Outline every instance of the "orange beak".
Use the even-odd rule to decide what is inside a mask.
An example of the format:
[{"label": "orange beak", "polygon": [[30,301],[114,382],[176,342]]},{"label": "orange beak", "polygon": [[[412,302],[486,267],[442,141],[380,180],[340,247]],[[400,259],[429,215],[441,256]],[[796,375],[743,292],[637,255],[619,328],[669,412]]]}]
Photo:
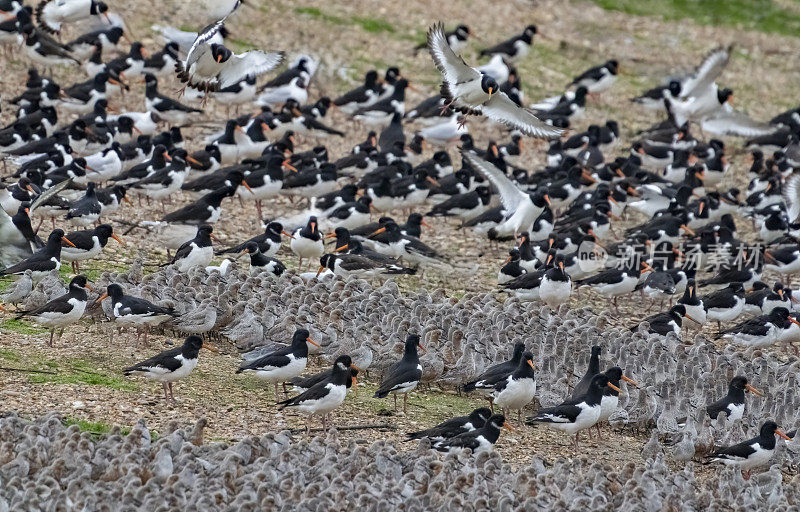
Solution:
[{"label": "orange beak", "polygon": [[345,250],[350,246],[347,244],[341,246],[336,248],[334,251],[335,252],[340,252]]},{"label": "orange beak", "polygon": [[386,231],[386,227],[382,227],[370,234],[369,237],[371,237],[382,233]]},{"label": "orange beak", "polygon": [[130,205],[132,206],[133,204],[128,198],[123,196],[123,198],[122,199]]},{"label": "orange beak", "polygon": [[545,193],[544,198],[549,208],[550,206],[551,208],[551,201],[548,194],[546,194]]},{"label": "orange beak", "polygon": [[64,236],[62,236],[62,241],[67,243],[69,245],[73,247],[76,247],[74,243],[73,243]]},{"label": "orange beak", "polygon": [[504,421],[503,428],[505,428],[506,430],[513,431],[514,431],[514,428],[506,421],[505,423]]},{"label": "orange beak", "polygon": [[119,235],[113,234],[110,236],[120,244],[124,246],[127,244],[118,236]]},{"label": "orange beak", "polygon": [[794,317],[790,316],[787,317],[787,318],[790,322],[795,324],[799,326],[800,326],[800,322],[797,321]]},{"label": "orange beak", "polygon": [[199,161],[194,158],[190,156],[187,156],[186,160],[188,162],[198,166],[202,166],[202,165]]},{"label": "orange beak", "polygon": [[425,353],[426,355],[427,351],[421,344],[418,344],[418,346],[422,351],[424,355]]},{"label": "orange beak", "polygon": [[10,312],[1,304],[0,304],[0,311],[6,312],[6,313]]},{"label": "orange beak", "polygon": [[531,368],[535,368],[535,366],[532,360],[528,360],[527,362]]},{"label": "orange beak", "polygon": [[609,387],[614,390],[618,392],[621,392],[621,389],[618,387],[609,382],[607,385]]},{"label": "orange beak", "polygon": [[252,193],[253,193],[253,191],[250,186],[249,186],[245,180],[242,180],[241,185],[245,187],[246,189]]},{"label": "orange beak", "polygon": [[283,229],[281,233],[291,239],[294,239],[293,235],[289,233],[284,230]]},{"label": "orange beak", "polygon": [[211,345],[207,344],[203,344],[202,347],[203,348],[210,351],[215,353],[219,353],[219,350],[215,347]]},{"label": "orange beak", "polygon": [[775,434],[784,439],[784,440],[791,441],[792,439],[782,431],[778,429],[776,429]]},{"label": "orange beak", "polygon": [[315,278],[319,276],[325,269],[325,267],[324,266],[320,266],[317,273],[316,274]]},{"label": "orange beak", "polygon": [[623,375],[621,378],[624,381],[636,387],[639,387],[638,383],[631,379]]},{"label": "orange beak", "polygon": [[681,225],[681,228],[686,232],[692,236],[696,236],[694,231],[687,226],[685,225]]},{"label": "orange beak", "polygon": [[210,236],[210,238],[217,242],[222,242],[212,233],[208,235]]},{"label": "orange beak", "polygon": [[319,348],[321,348],[320,346],[309,337],[305,340],[309,343]]},{"label": "orange beak", "polygon": [[108,293],[104,293],[104,294],[100,296],[97,300],[99,302],[104,300],[108,298],[110,298],[109,297]]},{"label": "orange beak", "polygon": [[222,55],[218,55],[215,62],[220,63],[222,59]]},{"label": "orange beak", "polygon": [[290,164],[288,159],[282,162],[282,166],[286,168],[295,172],[299,172],[295,167]]},{"label": "orange beak", "polygon": [[423,220],[421,221],[421,225],[422,225],[431,229],[434,229],[432,225]]},{"label": "orange beak", "polygon": [[745,387],[746,390],[751,392],[752,393],[762,397],[765,396],[764,393],[751,386],[748,383]]},{"label": "orange beak", "polygon": [[336,236],[336,234],[334,233],[330,233],[324,236],[325,239],[335,238]]}]

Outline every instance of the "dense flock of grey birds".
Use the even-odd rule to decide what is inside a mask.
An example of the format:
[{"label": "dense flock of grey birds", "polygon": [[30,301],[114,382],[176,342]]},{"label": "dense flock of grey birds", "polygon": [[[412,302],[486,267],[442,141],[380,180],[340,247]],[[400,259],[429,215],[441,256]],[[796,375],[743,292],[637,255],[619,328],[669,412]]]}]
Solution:
[{"label": "dense flock of grey birds", "polygon": [[[666,458],[659,453],[643,464],[627,463],[619,469],[583,458],[549,460],[536,454],[526,466],[513,468],[496,452],[483,452],[474,457],[455,453],[440,457],[424,440],[413,450],[402,450],[393,442],[342,442],[334,430],[308,441],[295,439],[287,431],[244,439],[234,444],[202,444],[203,419],[191,430],[171,429],[155,440],[142,420],[126,435],[116,429],[109,435],[97,440],[74,425],[67,428],[55,414],[29,421],[11,414],[0,420],[0,510],[113,510],[147,510],[155,512],[174,510],[274,510],[303,512],[352,509],[365,510],[450,511],[492,510],[499,512],[530,510],[792,510],[800,500],[798,476],[785,480],[778,464],[746,481],[735,468],[725,468],[714,478],[697,478],[691,463],[679,471],[669,469]],[[797,446],[780,449],[796,459]]]}]

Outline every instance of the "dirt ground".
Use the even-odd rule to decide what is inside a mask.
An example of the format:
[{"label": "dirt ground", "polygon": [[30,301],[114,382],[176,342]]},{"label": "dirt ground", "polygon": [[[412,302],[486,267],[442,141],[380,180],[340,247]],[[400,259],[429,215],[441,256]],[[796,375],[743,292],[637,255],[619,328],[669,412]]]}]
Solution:
[{"label": "dirt ground", "polygon": [[[311,98],[344,92],[355,85],[366,70],[395,64],[422,91],[408,93],[408,107],[436,91],[437,74],[425,51],[414,57],[412,47],[423,40],[426,28],[440,18],[449,25],[464,21],[487,43],[502,40],[531,22],[540,28],[533,50],[519,65],[527,101],[560,93],[575,74],[615,56],[622,64],[621,76],[613,88],[588,104],[586,118],[573,127],[577,131],[592,123],[616,118],[622,127],[622,142],[610,159],[625,152],[636,132],[658,120],[660,115],[632,107],[628,99],[674,71],[691,69],[711,48],[733,42],[736,50],[720,82],[736,91],[737,107],[764,120],[796,104],[797,96],[791,93],[800,76],[796,62],[800,39],[722,28],[696,26],[690,21],[670,23],[601,10],[588,2],[537,1],[453,2],[446,5],[415,0],[400,3],[359,0],[348,2],[250,2],[231,23],[233,49],[254,47],[310,53],[322,61],[311,89]],[[248,435],[304,426],[301,417],[276,411],[272,390],[253,378],[233,374],[241,359],[229,343],[220,342],[221,354],[203,352],[197,371],[176,386],[177,406],[165,404],[158,384],[120,377],[122,368],[181,341],[165,336],[152,336],[149,346],[135,346],[113,333],[111,323],[72,326],[54,348],[46,346],[47,332],[29,323],[10,322],[7,315],[0,325],[0,367],[36,369],[55,373],[34,373],[0,370],[1,408],[31,417],[53,410],[100,433],[112,425],[129,427],[142,417],[157,432],[173,421],[185,426],[201,417],[208,418],[207,438],[231,441]],[[421,388],[410,397],[408,415],[392,414],[391,402],[371,399],[376,383],[373,376],[365,381],[335,414],[337,426],[377,425],[381,428],[341,432],[344,438],[402,438],[405,431],[423,428],[486,403],[478,398],[459,396],[452,390]],[[496,290],[496,274],[510,247],[493,248],[470,232],[456,230],[457,223],[436,219],[433,230],[425,230],[422,239],[452,258],[454,270],[473,269],[465,280],[457,271],[426,271],[424,277],[403,278],[403,288],[443,288],[456,298],[468,290]],[[497,447],[509,462],[524,464],[532,455],[603,458],[614,466],[641,459],[640,451],[648,436],[623,430],[604,433],[604,440],[585,440],[576,454],[566,436],[549,430],[517,425],[513,432],[503,433]],[[122,11],[135,37],[156,52],[159,38],[148,28],[153,22],[197,29],[189,2],[143,0],[126,4]],[[164,249],[154,246],[146,230],[136,229],[125,235],[126,247],[111,243],[101,257],[85,266],[91,278],[106,270],[126,268],[138,256],[153,265],[165,261]],[[340,112],[332,112],[326,122],[346,132],[344,139],[299,137],[300,151],[324,143],[335,159],[363,140],[369,128],[350,121]],[[226,243],[258,231],[254,205],[228,201],[214,232]],[[202,137],[219,129],[227,118],[225,109],[209,102],[200,126],[184,130],[189,150],[202,148]],[[21,92],[28,62],[14,49],[0,81],[3,98]],[[723,185],[745,187],[747,164],[740,140],[724,139],[733,165]],[[110,220],[115,226],[160,217],[159,206],[122,208]],[[508,141],[508,133],[477,119],[468,125],[480,147],[490,140]],[[530,142],[516,163],[532,170],[544,163],[543,143]],[[637,298],[621,301],[619,322],[630,326],[645,315]],[[113,108],[143,110],[143,85],[135,84],[125,99],[112,98]],[[276,199],[266,210],[269,217],[298,212],[286,199]],[[64,85],[84,79],[81,72],[56,69],[55,76]],[[582,292],[580,304],[592,303],[601,312],[606,306],[590,293]],[[464,55],[468,62],[476,62],[480,42],[471,42]],[[297,259],[284,246],[279,256],[292,269]],[[176,83],[161,83],[162,93],[177,90]],[[187,203],[189,198],[178,196],[172,210]],[[4,107],[2,120],[9,123],[13,111]],[[632,217],[621,224],[627,227],[645,219]],[[491,6],[491,16],[477,16]],[[457,148],[448,148],[456,162]],[[752,232],[741,237],[753,242]]]}]

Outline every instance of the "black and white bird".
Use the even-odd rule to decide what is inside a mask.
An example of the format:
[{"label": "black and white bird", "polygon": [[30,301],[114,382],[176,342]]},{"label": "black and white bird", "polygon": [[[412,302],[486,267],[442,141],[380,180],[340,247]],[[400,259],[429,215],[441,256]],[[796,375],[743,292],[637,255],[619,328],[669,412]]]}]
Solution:
[{"label": "black and white bird", "polygon": [[78,322],[83,315],[88,301],[88,295],[87,290],[91,290],[84,275],[77,275],[70,281],[67,293],[56,298],[39,307],[29,311],[23,311],[17,315],[16,319],[26,317],[45,327],[50,328],[50,336],[49,345],[52,346],[55,330],[60,329],[59,338],[63,333],[64,328],[69,325]]},{"label": "black and white bird", "polygon": [[419,431],[407,433],[407,440],[427,438],[433,441],[439,441],[451,438],[466,432],[472,432],[482,427],[490,417],[492,413],[489,409],[484,407],[475,409],[467,416],[457,417],[449,419],[431,428]]},{"label": "black and white bird", "polygon": [[363,84],[334,99],[332,103],[346,113],[351,114],[362,108],[370,105],[378,101],[381,90],[378,80],[378,74],[376,70],[371,70],[366,73]]},{"label": "black and white bird", "polygon": [[745,479],[749,479],[752,469],[765,465],[772,458],[776,445],[776,435],[787,441],[792,441],[778,426],[774,421],[767,421],[761,426],[759,435],[753,438],[731,446],[719,448],[706,457],[708,463],[717,462],[738,467],[742,470]]},{"label": "black and white bird", "polygon": [[79,226],[88,226],[98,221],[102,212],[102,207],[96,194],[96,182],[89,182],[87,185],[85,195],[72,204],[71,204],[66,216],[68,221]]},{"label": "black and white bird", "polygon": [[333,274],[344,277],[352,277],[369,278],[376,277],[383,274],[390,275],[396,275],[400,274],[411,275],[416,274],[416,269],[403,267],[396,264],[385,264],[362,255],[351,253],[343,254],[324,254],[320,259],[320,267],[317,273],[317,277],[326,269],[330,270]]},{"label": "black and white bird", "polygon": [[290,242],[290,248],[299,258],[299,266],[302,266],[303,259],[315,260],[321,257],[324,251],[324,246],[322,236],[319,231],[317,216],[311,216],[307,224],[303,227],[299,228],[292,234],[292,238]]},{"label": "black and white bird", "polygon": [[266,227],[264,233],[255,236],[239,244],[217,252],[216,255],[229,254],[238,254],[245,250],[250,242],[257,242],[260,253],[266,256],[273,257],[276,255],[282,244],[281,234],[291,239],[292,235],[284,230],[282,224],[278,222],[269,222]]},{"label": "black and white bird", "polygon": [[214,238],[212,226],[205,224],[198,227],[195,237],[181,245],[170,262],[180,272],[187,272],[190,268],[197,267],[204,267],[208,265],[213,257],[212,238]]},{"label": "black and white bird", "polygon": [[617,60],[611,59],[602,65],[591,68],[575,78],[570,85],[577,87],[583,86],[591,93],[596,93],[601,92],[609,88],[616,81],[619,70],[619,64]]},{"label": "black and white bird", "polygon": [[761,347],[771,344],[779,338],[783,331],[791,328],[792,324],[800,326],[800,322],[792,316],[786,307],[775,307],[771,313],[749,318],[727,329],[722,330],[717,334],[716,339],[722,338],[735,343],[752,347]]},{"label": "black and white bird", "polygon": [[[216,91],[238,83],[247,76],[259,76],[271,70],[281,63],[284,57],[283,52],[274,52],[268,53],[258,50],[254,50],[239,54],[235,54],[221,44],[211,42],[217,35],[229,15],[224,18],[207,26],[200,32],[189,50],[185,59],[175,65],[179,79],[191,87],[204,91]],[[239,6],[238,2],[234,9]]]},{"label": "black and white bird", "polygon": [[534,36],[537,32],[537,27],[534,25],[528,25],[521,34],[516,35],[492,47],[481,50],[479,56],[490,56],[499,55],[510,61],[515,61],[527,55],[532,45]]},{"label": "black and white bird", "polygon": [[22,274],[26,271],[30,269],[33,279],[37,282],[53,271],[59,271],[61,264],[61,253],[62,241],[70,245],[74,246],[71,241],[64,236],[64,231],[60,229],[55,229],[49,235],[45,246],[27,258],[12,266],[0,271],[0,275]]},{"label": "black and white bird", "polygon": [[87,19],[92,16],[104,15],[110,26],[112,24],[108,16],[108,7],[103,1],[89,0],[45,0],[40,2],[36,9],[36,16],[40,26],[49,32],[54,33],[60,32],[63,24],[68,24]]},{"label": "black and white bird", "polygon": [[437,442],[433,444],[433,448],[439,451],[446,452],[454,452],[468,448],[475,454],[491,450],[499,438],[500,434],[501,428],[512,429],[502,414],[498,414],[492,416],[487,419],[483,426],[472,431],[463,433]]},{"label": "black and white bird", "polygon": [[715,421],[719,414],[724,412],[726,415],[726,423],[729,425],[743,417],[745,406],[745,390],[759,396],[765,396],[762,392],[750,385],[747,378],[743,376],[736,376],[729,382],[728,391],[725,397],[710,404],[706,408],[709,415]]},{"label": "black and white bird", "polygon": [[205,343],[200,336],[192,335],[186,338],[182,346],[171,349],[124,369],[124,376],[141,375],[149,379],[161,382],[165,395],[165,400],[175,402],[173,391],[173,382],[186,377],[194,370],[198,363],[200,349],[205,348],[212,351],[217,351]]},{"label": "black and white bird", "polygon": [[97,257],[107,245],[109,238],[116,240],[121,246],[126,244],[119,236],[114,233],[111,225],[107,224],[101,224],[96,227],[97,228],[67,233],[66,237],[74,246],[62,241],[61,256],[61,260],[72,263],[73,270],[76,274],[80,271],[79,262],[91,259]]},{"label": "black and white bird", "polygon": [[289,407],[295,408],[309,417],[306,428],[307,433],[311,431],[309,424],[312,416],[319,414],[322,418],[323,430],[327,430],[327,416],[344,401],[348,385],[351,381],[351,370],[356,366],[352,364],[351,356],[341,355],[335,360],[329,380],[321,381],[299,395],[280,402],[279,410]]},{"label": "black and white bird", "polygon": [[203,110],[191,107],[183,104],[158,92],[158,81],[156,77],[149,73],[145,73],[145,79],[146,88],[145,95],[145,101],[146,109],[151,112],[155,112],[161,119],[171,125],[183,126],[187,124],[197,116],[197,114],[202,114]]},{"label": "black and white bird", "polygon": [[581,397],[568,400],[557,406],[543,408],[534,416],[528,418],[527,423],[532,424],[542,422],[553,428],[564,431],[569,435],[575,434],[574,447],[578,449],[578,437],[580,431],[594,426],[599,420],[602,408],[601,403],[604,390],[606,386],[619,392],[619,388],[610,383],[608,377],[602,373],[593,377],[587,393]]},{"label": "black and white bird", "polygon": [[98,302],[111,298],[113,320],[117,324],[123,326],[132,326],[138,329],[144,328],[145,338],[143,342],[147,343],[148,328],[157,326],[178,315],[172,307],[166,307],[157,305],[145,299],[125,294],[122,287],[118,284],[109,284],[105,293],[98,298]]},{"label": "black and white bird", "polygon": [[447,42],[442,24],[440,23],[430,28],[428,35],[429,49],[434,62],[444,78],[441,90],[442,96],[451,103],[452,107],[467,114],[482,114],[494,121],[505,124],[530,136],[545,138],[559,137],[563,131],[541,121],[530,111],[517,106],[504,92],[500,91],[498,83],[492,78],[469,66],[454,53]]},{"label": "black and white bird", "polygon": [[419,382],[422,376],[422,368],[419,358],[417,348],[425,350],[420,343],[420,337],[415,334],[409,334],[405,342],[404,349],[404,353],[402,359],[388,368],[380,385],[373,398],[386,398],[391,392],[394,397],[395,412],[397,409],[397,393],[402,393],[404,398],[404,403],[403,412],[407,413],[407,401],[408,393],[415,389]]},{"label": "black and white bird", "polygon": [[[465,49],[467,44],[468,38],[473,35],[468,25],[460,24],[454,30],[446,32],[445,36],[452,50],[457,53]],[[427,48],[427,43],[422,43],[414,48],[415,53],[419,51]]]},{"label": "black and white bird", "polygon": [[502,380],[495,385],[493,394],[494,404],[500,407],[505,415],[507,411],[514,410],[518,410],[518,421],[521,420],[521,410],[532,401],[535,395],[536,389],[536,382],[534,370],[533,356],[531,352],[525,352],[518,366],[506,379]]},{"label": "black and white bird", "polygon": [[310,338],[310,332],[306,329],[300,328],[295,331],[292,338],[291,345],[280,349],[251,361],[246,361],[237,369],[236,373],[252,373],[258,378],[274,383],[276,402],[278,401],[278,384],[283,383],[285,391],[285,383],[294,378],[300,376],[305,369],[308,361],[309,343],[319,348],[319,345]]},{"label": "black and white bird", "polygon": [[508,378],[519,366],[525,351],[525,344],[521,342],[517,342],[514,346],[512,356],[509,360],[493,365],[488,368],[475,379],[464,384],[462,389],[466,392],[477,390],[491,394],[496,384]]},{"label": "black and white bird", "polygon": [[[601,403],[601,412],[598,421],[595,425],[597,429],[598,437],[601,437],[600,430],[600,423],[607,421],[610,417],[617,409],[619,402],[619,391],[607,386],[603,392]],[[638,383],[632,379],[624,375],[622,369],[617,365],[606,370],[604,374],[608,379],[610,384],[619,388],[622,381],[634,386],[638,387]]]},{"label": "black and white bird", "polygon": [[242,253],[248,253],[250,258],[250,266],[249,270],[251,275],[257,275],[265,273],[279,278],[286,270],[285,265],[278,259],[266,255],[261,252],[258,243],[254,241],[249,241],[246,245]]}]

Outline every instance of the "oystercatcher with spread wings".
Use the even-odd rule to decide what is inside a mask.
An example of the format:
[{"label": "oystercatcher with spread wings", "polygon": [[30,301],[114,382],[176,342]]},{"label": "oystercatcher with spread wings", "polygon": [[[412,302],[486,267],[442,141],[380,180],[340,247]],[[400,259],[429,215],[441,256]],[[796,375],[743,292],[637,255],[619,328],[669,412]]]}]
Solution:
[{"label": "oystercatcher with spread wings", "polygon": [[453,108],[468,114],[482,114],[494,121],[505,124],[530,136],[542,138],[554,138],[560,136],[564,131],[545,123],[539,119],[530,111],[516,105],[505,93],[500,91],[498,83],[491,77],[468,65],[454,53],[448,42],[443,26],[440,21],[428,31],[428,43],[431,56],[444,78],[441,93]]},{"label": "oystercatcher with spread wings", "polygon": [[249,51],[238,55],[233,53],[222,44],[212,43],[213,39],[221,29],[227,19],[236,9],[241,2],[237,2],[231,12],[224,18],[207,26],[198,34],[187,55],[185,60],[176,64],[176,71],[181,81],[193,87],[203,91],[218,91],[239,82],[248,76],[256,77],[269,71],[281,63],[284,57],[283,52],[276,52],[268,53],[258,50]]}]

